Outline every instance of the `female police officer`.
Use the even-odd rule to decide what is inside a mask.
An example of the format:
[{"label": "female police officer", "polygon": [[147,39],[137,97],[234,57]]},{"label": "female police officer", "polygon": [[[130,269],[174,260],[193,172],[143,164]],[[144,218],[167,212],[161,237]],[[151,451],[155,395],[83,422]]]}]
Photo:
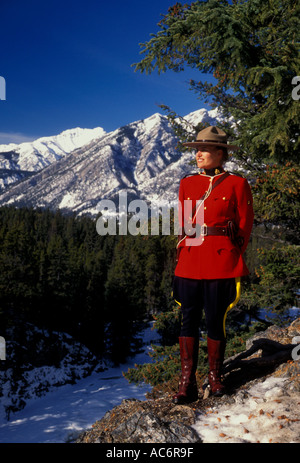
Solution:
[{"label": "female police officer", "polygon": [[227,144],[227,134],[217,127],[211,126],[198,133],[196,141],[184,144],[197,150],[196,160],[201,172],[181,179],[179,191],[179,224],[182,231],[178,241],[178,258],[174,280],[174,297],[181,306],[182,322],[179,340],[182,374],[178,392],[172,400],[178,404],[191,402],[197,400],[198,396],[195,373],[197,365],[199,344],[199,326],[203,308],[206,320],[209,370],[209,382],[212,394],[221,396],[224,392],[224,387],[221,381],[221,371],[226,343],[225,322],[227,313],[237,302],[240,296],[240,278],[249,273],[243,257],[244,252],[248,243],[253,223],[252,195],[248,182],[242,177],[224,171],[223,164],[228,158],[228,150],[236,150],[236,146]]}]

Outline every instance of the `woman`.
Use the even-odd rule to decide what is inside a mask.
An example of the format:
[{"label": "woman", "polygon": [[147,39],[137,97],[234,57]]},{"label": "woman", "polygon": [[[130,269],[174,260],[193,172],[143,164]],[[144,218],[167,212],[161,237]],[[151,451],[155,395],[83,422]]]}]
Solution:
[{"label": "woman", "polygon": [[227,135],[220,128],[211,126],[198,133],[196,141],[184,145],[196,149],[197,166],[201,169],[199,173],[183,178],[180,183],[179,194],[179,224],[182,230],[178,243],[178,258],[174,280],[174,298],[181,305],[182,322],[179,340],[182,374],[178,392],[173,399],[174,403],[181,404],[195,401],[198,397],[195,373],[197,366],[199,343],[199,326],[203,308],[206,320],[209,369],[209,384],[213,395],[223,395],[224,387],[221,381],[221,371],[226,343],[225,322],[227,312],[237,303],[240,296],[240,278],[249,273],[243,258],[243,254],[248,244],[253,223],[253,208],[251,191],[248,182],[242,177],[224,171],[223,164],[228,158],[228,150],[235,150],[239,147],[227,144]]}]

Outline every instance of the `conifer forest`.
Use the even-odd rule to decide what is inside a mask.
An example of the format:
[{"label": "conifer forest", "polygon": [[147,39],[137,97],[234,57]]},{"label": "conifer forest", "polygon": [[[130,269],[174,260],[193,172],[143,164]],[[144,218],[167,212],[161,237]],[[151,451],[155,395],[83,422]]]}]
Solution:
[{"label": "conifer forest", "polygon": [[[235,134],[231,124],[224,123],[223,128],[241,148],[238,160],[251,186],[254,200],[255,222],[246,256],[250,274],[243,283],[242,296],[237,307],[228,316],[228,354],[236,351],[244,339],[260,320],[259,313],[262,309],[273,312],[282,324],[289,307],[297,306],[300,283],[299,262],[299,185],[300,181],[299,148],[300,100],[293,90],[292,80],[300,70],[299,45],[299,2],[292,0],[257,1],[224,1],[208,0],[184,5],[177,3],[161,18],[157,31],[147,43],[141,45],[143,57],[135,66],[136,71],[146,73],[171,71],[178,72],[188,67],[199,71],[199,82],[191,81],[190,86],[196,97],[224,111],[224,122],[227,116],[237,121]],[[163,342],[154,352],[157,358],[156,367],[140,367],[128,374],[128,379],[136,381],[145,380],[152,384],[170,379],[174,371],[179,371],[177,338],[180,314],[172,295],[172,281],[176,260],[176,235],[100,236],[96,231],[95,217],[64,215],[59,212],[9,206],[0,208],[0,323],[3,330],[17,323],[29,322],[45,330],[66,332],[85,345],[100,358],[105,356],[120,364],[139,347],[138,335],[144,322],[154,320]],[[180,143],[194,138],[195,131],[184,130],[177,114],[168,107],[164,107]],[[202,81],[201,76],[208,73],[214,76],[215,83]]]},{"label": "conifer forest", "polygon": [[[116,363],[122,362],[138,348],[138,335],[145,321],[155,320],[156,327],[162,335],[163,345],[176,348],[180,318],[178,307],[172,296],[172,282],[176,260],[176,235],[125,235],[99,235],[96,230],[96,218],[67,216],[59,212],[26,208],[2,207],[0,211],[0,314],[1,326],[3,330],[17,323],[28,322],[45,330],[66,332],[85,345],[100,357],[108,357]],[[245,258],[252,274],[244,282],[244,290],[235,316],[249,314],[249,321],[238,334],[249,331],[249,322],[257,319],[257,312],[261,307],[268,308],[279,315],[297,303],[296,291],[299,283],[299,250],[298,241],[299,205],[296,187],[288,186],[293,178],[296,185],[300,167],[290,163],[280,169],[276,166],[270,167],[257,177],[252,187],[255,210],[255,225]],[[277,202],[282,202],[281,212],[274,215],[274,196]],[[228,316],[229,331],[234,318]]]},{"label": "conifer forest", "polygon": [[59,212],[41,211],[30,209],[16,209],[8,207],[0,209],[1,230],[0,235],[0,290],[1,324],[2,328],[21,320],[32,323],[44,329],[67,332],[99,355],[110,354],[113,360],[122,362],[131,351],[135,334],[141,328],[140,323],[147,319],[161,307],[169,307],[171,295],[170,287],[173,263],[172,241],[164,238],[143,236],[99,236],[96,231],[95,220],[88,218],[65,217]]}]

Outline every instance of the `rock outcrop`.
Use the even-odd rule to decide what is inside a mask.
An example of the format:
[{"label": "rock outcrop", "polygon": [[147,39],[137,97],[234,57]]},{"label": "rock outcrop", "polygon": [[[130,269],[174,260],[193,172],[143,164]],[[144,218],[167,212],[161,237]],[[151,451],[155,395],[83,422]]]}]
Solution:
[{"label": "rock outcrop", "polygon": [[176,443],[227,442],[231,443],[264,442],[276,442],[283,443],[300,442],[300,319],[296,319],[290,326],[283,328],[272,326],[265,331],[258,333],[246,343],[246,351],[226,360],[224,367],[224,379],[229,393],[220,398],[211,397],[204,385],[198,401],[192,404],[183,406],[173,405],[170,394],[157,399],[142,401],[131,399],[125,400],[93,425],[92,429],[80,434],[76,443]]},{"label": "rock outcrop", "polygon": [[196,421],[196,415],[194,410],[188,406],[176,406],[168,399],[164,398],[154,400],[144,401],[134,400],[136,399],[123,400],[121,404],[105,414],[102,419],[94,424],[92,429],[83,434],[78,438],[77,442],[84,443],[176,443],[180,442],[185,443],[197,443],[201,441],[197,433],[192,427]]}]

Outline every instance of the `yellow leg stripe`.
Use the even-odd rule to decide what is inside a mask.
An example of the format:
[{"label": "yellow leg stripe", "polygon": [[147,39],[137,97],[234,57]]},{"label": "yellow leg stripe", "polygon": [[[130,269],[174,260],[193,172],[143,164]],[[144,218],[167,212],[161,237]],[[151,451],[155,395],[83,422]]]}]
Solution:
[{"label": "yellow leg stripe", "polygon": [[225,325],[228,312],[237,304],[240,298],[241,294],[241,279],[242,278],[238,277],[236,279],[235,277],[236,289],[236,297],[234,301],[229,305],[225,313],[223,320],[223,330],[225,338],[226,338],[226,329]]},{"label": "yellow leg stripe", "polygon": [[171,293],[171,297],[174,298],[175,301],[181,308],[181,303],[175,299],[173,294],[173,290]]}]

